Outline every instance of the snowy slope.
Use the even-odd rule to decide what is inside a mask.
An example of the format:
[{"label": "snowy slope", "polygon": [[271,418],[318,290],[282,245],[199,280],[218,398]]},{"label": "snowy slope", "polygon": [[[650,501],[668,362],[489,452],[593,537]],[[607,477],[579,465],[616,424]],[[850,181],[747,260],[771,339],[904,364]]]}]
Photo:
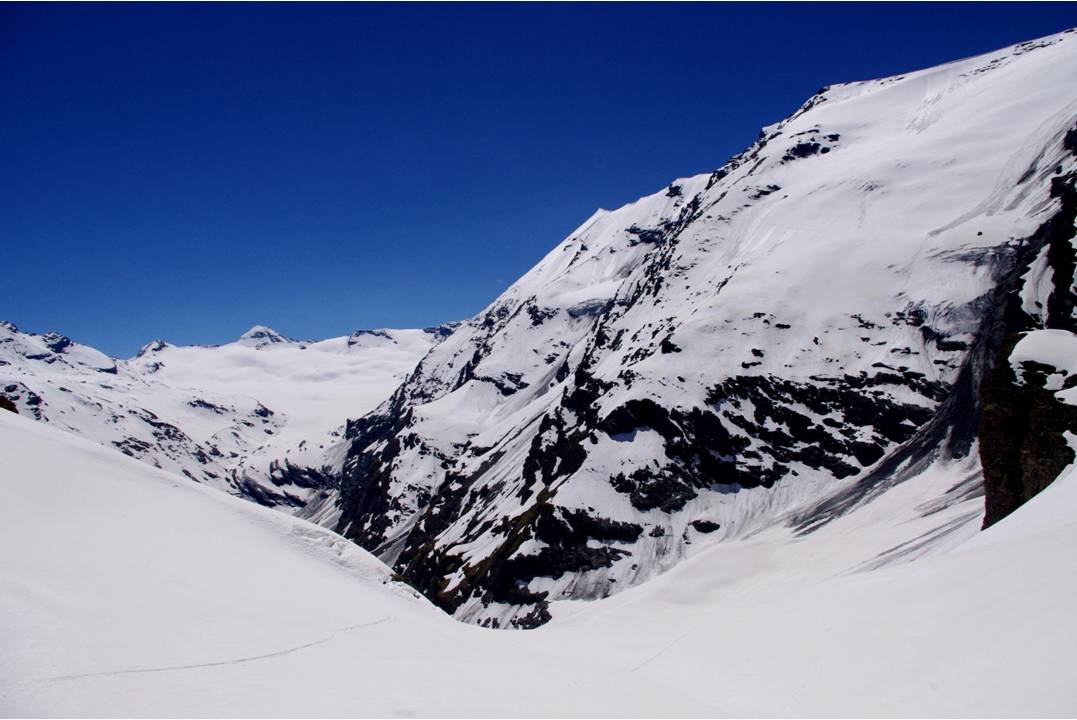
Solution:
[{"label": "snowy slope", "polygon": [[403,585],[389,581],[390,570],[353,544],[312,524],[228,496],[138,462],[79,438],[0,412],[0,454],[6,460],[0,483],[9,511],[0,527],[0,714],[7,716],[382,716],[500,714],[710,714],[704,703],[670,697],[667,688],[624,688],[624,674],[561,657],[554,648],[518,654],[506,634],[486,632],[453,621]]},{"label": "snowy slope", "polygon": [[[997,326],[1019,277],[1023,302],[1035,313],[1036,287],[1053,282],[1046,259],[1037,265],[1036,229],[1060,211],[1059,183],[1073,184],[1077,35],[1071,32],[897,78],[826,87],[789,118],[764,129],[757,143],[710,175],[687,178],[614,212],[599,211],[493,303],[428,354],[411,377],[377,410],[349,424],[336,529],[386,560],[439,605],[472,622],[533,626],[549,620],[558,600],[600,598],[665,571],[708,544],[743,539],[779,523],[810,533],[940,459],[975,458],[978,380],[998,349]],[[973,503],[981,485],[975,469],[960,487],[936,486],[933,501],[943,507]],[[979,516],[962,511],[967,530],[979,526]]]},{"label": "snowy slope", "polygon": [[[116,360],[58,334],[37,335],[20,331],[11,323],[0,323],[0,393],[15,402],[20,413],[104,443],[154,465],[269,505],[301,506],[320,490],[317,472],[346,417],[357,408],[372,408],[385,399],[427,351],[451,329],[358,331],[350,336],[315,342],[294,341],[258,325],[232,344],[180,347],[154,340],[130,360]],[[313,469],[301,474],[289,473],[289,463],[297,458]]]},{"label": "snowy slope", "polygon": [[922,477],[835,521],[809,540],[792,542],[777,528],[750,539],[714,545],[654,581],[598,603],[580,603],[579,615],[560,619],[541,629],[570,656],[578,647],[601,637],[607,657],[614,658],[640,682],[667,682],[680,696],[706,701],[730,716],[790,717],[1069,717],[1077,710],[1077,691],[1071,678],[1077,642],[1077,622],[1068,609],[1077,597],[1077,567],[1065,553],[1077,537],[1077,468],[1072,467],[1040,495],[992,528],[930,557],[879,569],[861,561],[875,550],[931,522],[910,512],[916,501],[934,496],[932,484],[953,482],[955,467],[940,467],[938,474]]},{"label": "snowy slope", "polygon": [[597,603],[570,602],[556,609],[559,620],[532,632],[492,631],[456,622],[389,577],[389,570],[353,544],[322,528],[217,492],[42,424],[0,412],[0,487],[9,511],[0,527],[0,716],[917,716],[1070,716],[1077,710],[1077,690],[1072,682],[1077,576],[1070,552],[1077,538],[1077,471],[1071,468],[1058,482],[999,524],[936,555],[897,567],[875,568],[863,563],[881,549],[934,524],[912,510],[941,482],[952,484],[967,469],[955,464],[900,486],[797,543],[777,528],[750,539],[716,544],[657,580]]}]

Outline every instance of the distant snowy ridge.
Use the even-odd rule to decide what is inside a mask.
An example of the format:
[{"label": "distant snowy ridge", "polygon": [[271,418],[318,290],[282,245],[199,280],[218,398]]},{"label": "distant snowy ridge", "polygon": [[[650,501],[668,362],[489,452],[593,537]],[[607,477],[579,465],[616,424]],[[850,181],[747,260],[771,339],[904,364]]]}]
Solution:
[{"label": "distant snowy ridge", "polygon": [[280,344],[297,344],[298,341],[288,338],[265,326],[259,325],[255,325],[242,335],[236,342],[243,345],[259,348]]},{"label": "distant snowy ridge", "polygon": [[[175,346],[158,339],[144,346],[134,358],[120,361],[56,333],[40,335],[20,331],[13,323],[0,322],[0,395],[12,401],[20,414],[90,438],[153,465],[268,505],[296,509],[324,491],[322,464],[333,464],[328,449],[338,440],[345,416],[357,407],[372,407],[385,398],[429,349],[451,332],[451,326],[418,330],[375,330],[322,341],[296,341],[263,326],[254,326],[235,342],[217,346]],[[292,471],[292,463],[301,461],[304,470]]]}]

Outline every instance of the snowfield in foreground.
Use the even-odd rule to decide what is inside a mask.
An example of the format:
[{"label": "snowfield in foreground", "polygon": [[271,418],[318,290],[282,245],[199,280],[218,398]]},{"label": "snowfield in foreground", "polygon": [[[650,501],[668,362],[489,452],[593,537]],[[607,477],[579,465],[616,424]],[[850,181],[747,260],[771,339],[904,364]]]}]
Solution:
[{"label": "snowfield in foreground", "polygon": [[0,712],[4,715],[270,715],[481,715],[1073,715],[1077,709],[1072,670],[1077,638],[1077,575],[1072,550],[1077,542],[1077,471],[1071,468],[1041,494],[985,533],[951,536],[951,547],[905,564],[875,569],[862,564],[900,537],[913,536],[931,521],[912,510],[934,483],[957,481],[969,468],[941,465],[797,542],[784,531],[712,546],[650,583],[597,603],[567,602],[556,622],[533,631],[494,631],[457,623],[392,579],[387,568],[353,544],[313,524],[247,503],[14,414],[0,413],[1,490],[8,503],[0,534]]}]

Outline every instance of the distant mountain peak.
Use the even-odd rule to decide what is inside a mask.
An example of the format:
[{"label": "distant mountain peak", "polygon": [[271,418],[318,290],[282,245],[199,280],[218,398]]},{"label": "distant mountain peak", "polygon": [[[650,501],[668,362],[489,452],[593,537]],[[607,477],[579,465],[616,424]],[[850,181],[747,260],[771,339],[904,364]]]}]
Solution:
[{"label": "distant mountain peak", "polygon": [[440,324],[440,325],[423,328],[423,332],[432,335],[441,339],[447,338],[449,336],[458,328],[463,325],[463,321],[454,321]]},{"label": "distant mountain peak", "polygon": [[158,338],[153,340],[142,347],[137,353],[136,357],[142,357],[148,354],[160,351],[171,346],[170,344],[163,340]]},{"label": "distant mountain peak", "polygon": [[254,325],[239,338],[237,342],[246,345],[256,347],[262,347],[267,345],[282,344],[288,344],[296,342],[296,341],[281,334],[269,327],[262,325]]},{"label": "distant mountain peak", "polygon": [[57,353],[62,353],[72,345],[72,341],[68,337],[56,332],[48,332],[42,336],[42,340],[49,349]]},{"label": "distant mountain peak", "polygon": [[290,339],[267,327],[257,324],[236,341],[215,345],[175,345],[158,338],[146,343],[133,358],[117,361],[62,334],[20,332],[7,322],[0,326],[0,399],[14,406],[19,414],[87,437],[151,465],[268,506],[280,506],[294,512],[321,493],[323,454],[338,438],[337,428],[354,412],[365,412],[388,395],[438,339],[417,329],[395,330],[389,340],[378,337],[352,354],[344,352],[347,335],[312,343]]},{"label": "distant mountain peak", "polygon": [[349,336],[346,344],[350,348],[360,345],[370,345],[387,344],[396,344],[396,341],[390,333],[383,329],[377,329],[373,330],[365,329],[360,329],[352,332]]}]

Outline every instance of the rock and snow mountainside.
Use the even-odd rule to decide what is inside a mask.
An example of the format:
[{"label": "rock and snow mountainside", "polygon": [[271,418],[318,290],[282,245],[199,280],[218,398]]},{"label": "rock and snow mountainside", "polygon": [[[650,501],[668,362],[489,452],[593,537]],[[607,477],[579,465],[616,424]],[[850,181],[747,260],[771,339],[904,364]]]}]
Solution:
[{"label": "rock and snow mountainside", "polygon": [[23,332],[7,322],[0,324],[0,395],[14,402],[19,413],[90,438],[154,465],[265,504],[299,508],[325,491],[323,471],[333,468],[333,458],[324,453],[337,440],[344,418],[357,408],[372,408],[385,399],[428,350],[452,331],[450,327],[415,330],[359,331],[351,335],[312,343],[289,339],[258,325],[232,343],[220,346],[174,346],[158,340],[147,345],[133,358],[120,361],[56,333],[41,335]]},{"label": "rock and snow mountainside", "polygon": [[0,528],[0,716],[380,716],[741,716],[1073,716],[1077,703],[1072,673],[1077,624],[1072,608],[1077,595],[1072,549],[1077,541],[1077,467],[1071,467],[1038,497],[965,543],[911,563],[878,569],[862,564],[901,538],[929,531],[937,522],[916,509],[960,478],[960,467],[935,468],[821,528],[808,542],[791,542],[779,528],[708,547],[661,578],[598,603],[569,603],[556,622],[531,632],[494,631],[455,622],[398,582],[369,554],[329,530],[226,495],[27,418],[0,411],[0,489],[8,511]]},{"label": "rock and snow mountainside", "polygon": [[1055,302],[1055,295],[1073,296],[1072,202],[1077,146],[1077,34],[1070,32],[900,77],[825,87],[788,119],[764,129],[756,143],[712,174],[678,180],[662,191],[612,212],[599,211],[493,303],[431,351],[387,402],[347,426],[336,529],[391,564],[414,586],[457,617],[490,625],[532,627],[548,620],[560,601],[603,597],[664,572],[709,543],[740,541],[773,526],[803,536],[939,467],[961,467],[958,480],[933,486],[916,510],[936,525],[879,551],[879,565],[927,553],[976,530],[983,516],[977,440],[980,377],[996,363],[1009,332],[1047,327],[1047,303],[1057,321],[1072,322],[1073,303]]},{"label": "rock and snow mountainside", "polygon": [[[178,348],[154,342],[134,359],[119,362],[58,335],[36,336],[0,325],[0,388],[22,416],[0,410],[0,493],[8,510],[0,529],[0,715],[519,716],[1072,716],[1075,712],[1077,451],[1077,34],[1072,32],[904,77],[827,88],[714,174],[675,182],[663,192],[589,221],[480,315],[452,332],[380,331],[316,343],[295,342],[261,326],[219,348]],[[462,619],[490,626],[540,627],[531,632],[496,632],[452,621],[399,579]],[[206,488],[291,506],[332,530]],[[334,438],[337,419],[377,402],[406,373],[393,395]],[[343,536],[374,550],[396,573]]]}]

